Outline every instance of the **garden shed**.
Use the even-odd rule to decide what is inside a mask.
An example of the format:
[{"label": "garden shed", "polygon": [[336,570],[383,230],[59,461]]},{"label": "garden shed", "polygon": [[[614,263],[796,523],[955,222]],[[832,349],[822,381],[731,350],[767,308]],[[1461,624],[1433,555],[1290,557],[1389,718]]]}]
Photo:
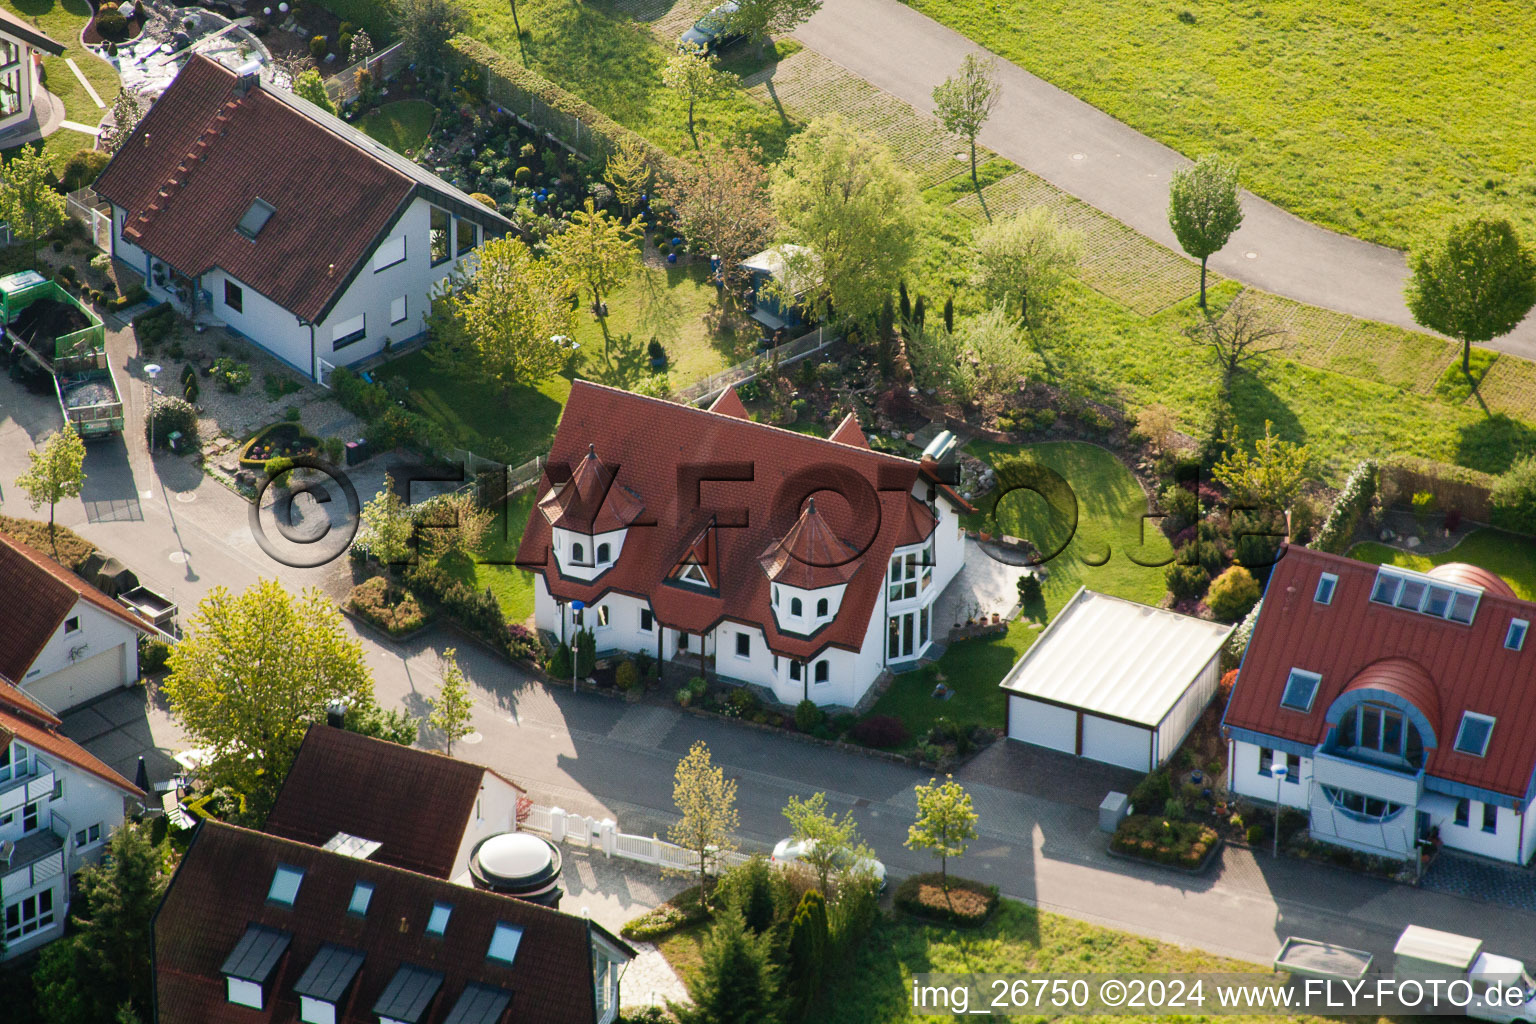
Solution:
[{"label": "garden shed", "polygon": [[1080,588],[1000,684],[1008,694],[1006,733],[1008,738],[1145,773],[1165,763],[1195,724],[1216,691],[1220,673],[1220,651],[1234,628]]}]

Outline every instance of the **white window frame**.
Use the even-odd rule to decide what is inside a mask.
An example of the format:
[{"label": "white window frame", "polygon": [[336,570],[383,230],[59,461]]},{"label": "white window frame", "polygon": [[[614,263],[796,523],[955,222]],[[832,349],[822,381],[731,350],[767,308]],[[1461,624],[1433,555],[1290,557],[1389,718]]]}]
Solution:
[{"label": "white window frame", "polygon": [[1337,587],[1338,579],[1337,575],[1329,573],[1322,573],[1319,578],[1318,584],[1314,594],[1314,602],[1325,606],[1330,605]]},{"label": "white window frame", "polygon": [[261,985],[255,982],[226,975],[226,1001],[232,1004],[260,1010],[265,1009],[264,1002],[264,991]]},{"label": "white window frame", "polygon": [[[50,887],[20,898],[6,905],[0,916],[0,936],[6,943],[13,943],[27,936],[56,924],[58,908],[54,906],[54,891]],[[16,924],[11,925],[11,912],[14,908],[17,912]],[[31,916],[25,916],[30,904]],[[46,900],[47,908],[42,907]]]},{"label": "white window frame", "polygon": [[[1283,689],[1280,703],[1282,708],[1305,714],[1310,713],[1315,703],[1317,695],[1321,687],[1321,674],[1294,667],[1290,671]],[[1297,680],[1304,680],[1311,681],[1312,685],[1305,707],[1300,707],[1286,703],[1285,698],[1291,687]]]},{"label": "white window frame", "polygon": [[605,603],[597,606],[596,610],[597,616],[597,626],[604,629],[610,625],[611,613],[608,605]]},{"label": "white window frame", "polygon": [[1513,618],[1510,622],[1504,642],[1504,647],[1509,650],[1518,652],[1522,650],[1530,625],[1528,620]]},{"label": "white window frame", "polygon": [[405,321],[409,315],[408,296],[403,295],[397,297],[391,301],[390,312],[390,325],[397,325]]},{"label": "white window frame", "polygon": [[74,615],[65,619],[64,624],[64,635],[71,635],[81,630],[81,619],[79,615]]},{"label": "white window frame", "polygon": [[679,581],[710,587],[710,583],[700,564],[695,562],[688,564],[678,576]]},{"label": "white window frame", "polygon": [[[1481,758],[1485,757],[1490,744],[1492,733],[1497,721],[1495,717],[1469,711],[1464,711],[1453,745],[1453,750],[1460,753]],[[1461,744],[1463,735],[1469,721],[1473,721],[1487,724],[1488,729],[1484,737],[1481,749],[1476,751],[1464,749]]]},{"label": "white window frame", "polygon": [[[402,234],[387,239],[376,248],[373,259],[373,272],[377,273],[398,265],[406,261],[408,257],[408,247],[406,235]],[[398,256],[394,255],[398,249]]]}]

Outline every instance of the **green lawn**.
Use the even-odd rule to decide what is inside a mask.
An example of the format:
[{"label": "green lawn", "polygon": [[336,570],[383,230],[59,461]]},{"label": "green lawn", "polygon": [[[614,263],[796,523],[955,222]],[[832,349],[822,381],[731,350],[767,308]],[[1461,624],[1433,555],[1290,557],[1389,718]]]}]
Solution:
[{"label": "green lawn", "polygon": [[[1268,968],[1100,927],[1004,899],[991,920],[979,929],[959,929],[921,922],[902,916],[881,918],[847,964],[839,965],[807,1019],[823,1024],[898,1024],[905,1021],[944,1024],[959,1019],[953,1014],[916,1015],[912,1010],[912,977],[919,973],[1010,974],[1027,972],[1192,973],[1222,972],[1268,974]],[[699,963],[705,926],[692,926],[665,937],[658,944],[666,959],[686,978]],[[1324,1018],[1296,1015],[1285,1017],[1220,1017],[1222,1021],[1279,1024],[1323,1024]],[[1121,1024],[1154,1024],[1167,1016],[1124,1016],[1091,1018]],[[1015,1018],[982,1018],[1040,1021],[1043,1017],[1026,1015]],[[1061,1022],[1089,1019],[1060,1016]]]},{"label": "green lawn", "polygon": [[1419,229],[1446,217],[1493,205],[1507,209],[1529,237],[1536,236],[1536,170],[1528,156],[1536,147],[1536,93],[1521,86],[1536,76],[1536,22],[1522,5],[1506,0],[1462,7],[1425,0],[1369,0],[1348,4],[1284,0],[1259,5],[1240,0],[1150,6],[1140,0],[993,2],[989,0],[906,0],[907,4],[1190,157],[1216,150],[1240,159],[1246,186],[1309,220],[1376,241],[1402,247]]},{"label": "green lawn", "polygon": [[399,153],[414,152],[422,147],[431,128],[435,114],[434,106],[425,100],[411,99],[387,103],[360,119],[356,126],[368,135]]},{"label": "green lawn", "polygon": [[[1057,501],[1054,506],[1036,494],[1019,491],[998,500],[997,491],[978,502],[978,513],[965,518],[967,528],[1030,539],[1045,553],[1061,552],[1046,562],[1048,574],[1042,587],[1047,619],[1057,613],[1081,586],[1148,604],[1156,604],[1166,591],[1163,569],[1137,565],[1128,555],[1150,562],[1171,558],[1171,547],[1162,534],[1149,524],[1145,543],[1139,536],[1141,517],[1148,511],[1144,493],[1133,475],[1108,450],[1081,442],[1058,442],[1014,447],[975,441],[968,450],[991,463],[1014,452],[1025,452],[1064,478],[1077,498],[1075,531],[1069,502]],[[918,671],[899,675],[871,712],[900,716],[916,739],[941,715],[958,722],[1001,727],[1007,700],[997,684],[1041,632],[1025,621],[1014,621],[1005,636],[994,640],[971,640],[954,643],[937,662]],[[957,693],[947,701],[935,702],[930,692],[940,678]],[[934,623],[936,631],[947,630],[953,623]]]},{"label": "green lawn", "polygon": [[1468,535],[1450,551],[1427,555],[1404,551],[1374,542],[1359,543],[1347,552],[1350,557],[1374,564],[1388,564],[1421,571],[1449,562],[1462,562],[1478,566],[1493,572],[1505,580],[1521,599],[1536,600],[1536,540],[1492,529],[1481,529]]},{"label": "green lawn", "polygon": [[[91,9],[86,0],[0,0],[4,7],[37,27],[67,49],[62,57],[45,56],[43,62],[46,88],[64,102],[67,119],[95,127],[113,103],[119,89],[119,78],[114,68],[80,45],[80,34],[91,18]],[[70,155],[79,150],[93,148],[93,141],[88,135],[65,128],[60,128],[41,142],[43,151],[60,171]],[[65,62],[66,58],[72,58],[107,107],[99,109]]]},{"label": "green lawn", "polygon": [[528,489],[512,500],[498,516],[492,529],[491,540],[481,562],[474,567],[474,584],[477,590],[489,588],[496,596],[508,621],[516,623],[529,619],[534,613],[534,574],[512,565],[535,497],[535,489]]},{"label": "green lawn", "polygon": [[424,351],[414,352],[378,370],[379,377],[400,376],[408,380],[410,403],[445,426],[461,447],[484,453],[484,438],[493,438],[508,447],[507,461],[515,464],[547,451],[573,379],[579,377],[617,386],[631,386],[650,374],[646,344],[654,336],[662,342],[669,356],[669,381],[677,389],[753,356],[757,331],[716,327],[718,292],[708,281],[707,263],[684,267],[646,268],[630,283],[608,298],[607,343],[602,325],[585,304],[577,316],[576,338],[582,346],[566,371],[535,386],[516,387],[507,393],[476,381],[465,381],[438,370]]}]

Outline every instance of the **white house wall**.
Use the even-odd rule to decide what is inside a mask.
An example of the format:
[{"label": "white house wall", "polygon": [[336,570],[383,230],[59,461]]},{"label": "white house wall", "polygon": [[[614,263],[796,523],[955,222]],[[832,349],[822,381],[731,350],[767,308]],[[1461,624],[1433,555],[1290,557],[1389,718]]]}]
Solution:
[{"label": "white house wall", "polygon": [[[45,645],[20,683],[24,690],[34,687],[49,676],[73,665],[78,661],[124,646],[123,684],[137,680],[137,631],[120,619],[83,600],[78,600]],[[65,633],[66,621],[77,616],[81,627],[73,633]],[[70,651],[78,651],[77,657],[71,660]]]},{"label": "white house wall", "polygon": [[1419,808],[1429,814],[1432,826],[1438,826],[1441,840],[1448,847],[1504,861],[1526,863],[1536,849],[1536,821],[1524,820],[1524,844],[1522,849],[1522,820],[1536,810],[1536,804],[1526,806],[1524,816],[1507,807],[1497,807],[1496,830],[1493,834],[1482,831],[1483,803],[1475,799],[1469,799],[1468,823],[1464,826],[1455,824],[1456,799],[1437,793],[1428,793]]},{"label": "white house wall", "polygon": [[476,845],[493,835],[517,830],[516,819],[517,789],[500,776],[488,771],[483,774],[480,793],[462,837],[449,878],[456,878],[468,870],[469,860]]},{"label": "white house wall", "polygon": [[[1231,788],[1233,792],[1270,804],[1276,800],[1276,782],[1272,775],[1260,775],[1260,746],[1238,740],[1233,743],[1231,761]],[[1280,799],[1283,805],[1303,810],[1308,810],[1312,776],[1312,758],[1300,757],[1300,781],[1295,783],[1288,780],[1281,784]]]},{"label": "white house wall", "polygon": [[[948,584],[964,565],[966,549],[959,511],[941,494],[935,503],[941,512],[934,534],[935,585],[940,592]],[[920,480],[919,485],[925,494],[919,494],[920,499],[926,494],[927,484]]]},{"label": "white house wall", "polygon": [[[235,331],[307,376],[311,374],[310,329],[300,323],[295,314],[260,294],[255,288],[217,268],[201,277],[201,288],[210,295],[212,316],[226,323]],[[242,289],[241,311],[236,311],[226,303],[225,281],[231,281]],[[320,357],[329,359],[326,350],[321,348],[320,333],[316,328],[316,351]]]}]

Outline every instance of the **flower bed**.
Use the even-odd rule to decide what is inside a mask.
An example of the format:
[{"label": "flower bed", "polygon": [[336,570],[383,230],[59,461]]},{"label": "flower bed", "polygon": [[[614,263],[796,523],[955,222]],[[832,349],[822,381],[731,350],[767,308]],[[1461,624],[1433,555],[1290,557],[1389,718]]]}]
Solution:
[{"label": "flower bed", "polygon": [[1213,828],[1199,823],[1176,820],[1157,815],[1132,815],[1121,823],[1110,843],[1112,852],[1160,864],[1195,870],[1202,868],[1218,845],[1219,837]]},{"label": "flower bed", "polygon": [[320,442],[315,438],[304,434],[298,424],[287,421],[270,425],[257,432],[241,450],[239,463],[243,468],[261,469],[269,459],[280,458],[313,457],[318,456]]},{"label": "flower bed", "polygon": [[694,884],[653,909],[626,923],[619,932],[624,938],[643,941],[655,939],[687,926],[705,921],[708,917],[708,912],[700,901],[700,888]]},{"label": "flower bed", "polygon": [[977,926],[983,924],[997,907],[999,900],[999,891],[996,886],[959,878],[950,877],[946,894],[940,873],[932,872],[909,877],[900,884],[893,897],[896,908],[914,916],[964,926]]},{"label": "flower bed", "polygon": [[400,636],[413,632],[427,624],[431,617],[414,595],[381,576],[375,576],[354,587],[346,602],[348,609],[393,636]]}]

